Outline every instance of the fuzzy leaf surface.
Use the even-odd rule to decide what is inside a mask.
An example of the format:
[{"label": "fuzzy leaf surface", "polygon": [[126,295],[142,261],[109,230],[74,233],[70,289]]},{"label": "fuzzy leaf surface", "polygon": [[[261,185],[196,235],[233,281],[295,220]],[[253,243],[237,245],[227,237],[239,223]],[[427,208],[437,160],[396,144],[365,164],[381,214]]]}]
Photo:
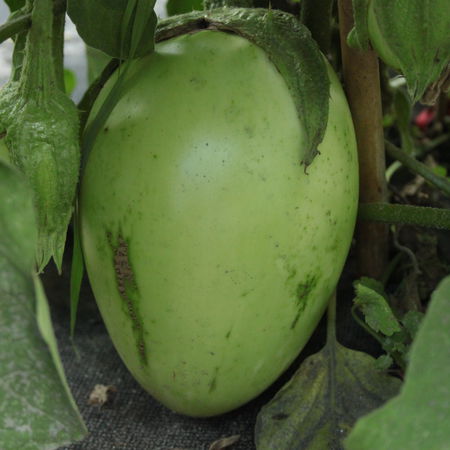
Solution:
[{"label": "fuzzy leaf surface", "polygon": [[354,284],[356,295],[354,302],[362,311],[365,317],[365,321],[374,331],[382,333],[387,336],[391,336],[392,334],[401,330],[400,324],[399,324],[383,294],[383,288],[380,283],[373,279],[363,277]]},{"label": "fuzzy leaf surface", "polygon": [[72,208],[78,177],[80,156],[78,128],[78,112],[73,102],[57,86],[55,67],[51,62],[53,58],[52,40],[53,32],[53,2],[49,0],[42,0],[36,3],[32,13],[32,26],[26,38],[25,55],[18,80],[11,79],[0,93],[0,132],[5,132],[4,143],[8,150],[9,160],[24,173],[32,189],[36,208],[38,212],[38,243],[36,251],[37,270],[41,271],[52,257],[60,269],[65,244],[67,228],[72,214]]},{"label": "fuzzy leaf surface", "polygon": [[450,277],[446,277],[434,292],[426,314],[418,331],[409,354],[409,363],[401,393],[381,408],[360,419],[346,441],[346,449],[351,450],[374,450],[397,449],[420,450],[424,449],[445,450],[449,448],[450,438],[450,310]]},{"label": "fuzzy leaf surface", "polygon": [[255,434],[257,450],[302,450],[343,449],[342,441],[358,418],[379,406],[398,392],[401,381],[377,371],[374,358],[364,353],[350,350],[342,346],[334,339],[330,339],[322,351],[307,358],[293,377],[260,412],[257,419]]},{"label": "fuzzy leaf surface", "polygon": [[31,192],[23,176],[10,166],[0,163],[0,231],[0,434],[1,450],[31,449],[52,449],[82,438],[86,431],[67,385],[57,351],[45,295],[38,279],[32,275],[37,237],[37,228]]},{"label": "fuzzy leaf surface", "polygon": [[414,102],[420,99],[430,85],[438,79],[450,61],[450,2],[446,0],[372,0],[368,17],[370,40],[384,62],[401,71],[406,78],[410,95]]}]

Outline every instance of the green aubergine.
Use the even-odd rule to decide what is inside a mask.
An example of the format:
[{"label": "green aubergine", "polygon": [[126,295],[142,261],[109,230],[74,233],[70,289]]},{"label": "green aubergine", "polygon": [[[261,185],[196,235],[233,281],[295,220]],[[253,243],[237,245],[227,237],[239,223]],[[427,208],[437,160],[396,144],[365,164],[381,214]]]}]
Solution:
[{"label": "green aubergine", "polygon": [[[82,245],[89,278],[107,329],[123,361],[144,389],[170,409],[191,416],[213,416],[237,408],[263,391],[292,363],[314,330],[337,283],[351,242],[357,209],[358,181],[356,145],[350,112],[337,77],[329,66],[330,92],[328,122],[318,154],[306,170],[300,163],[306,140],[293,98],[285,81],[264,50],[240,35],[214,30],[196,30],[158,43],[154,53],[130,63],[120,98],[97,137],[88,158],[81,183],[80,214]],[[91,112],[94,117],[118,76],[109,80]]]}]

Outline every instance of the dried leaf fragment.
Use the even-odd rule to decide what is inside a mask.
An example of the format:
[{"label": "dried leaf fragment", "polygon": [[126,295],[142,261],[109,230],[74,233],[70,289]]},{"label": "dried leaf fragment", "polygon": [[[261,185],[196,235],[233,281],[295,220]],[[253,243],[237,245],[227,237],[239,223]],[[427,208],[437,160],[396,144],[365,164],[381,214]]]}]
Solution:
[{"label": "dried leaf fragment", "polygon": [[88,403],[90,405],[95,405],[102,406],[106,403],[111,400],[111,395],[118,391],[115,386],[111,385],[96,384],[89,396]]},{"label": "dried leaf fragment", "polygon": [[224,438],[222,438],[213,442],[210,446],[208,450],[220,450],[229,447],[235,443],[240,439],[240,435],[232,435],[232,436]]}]

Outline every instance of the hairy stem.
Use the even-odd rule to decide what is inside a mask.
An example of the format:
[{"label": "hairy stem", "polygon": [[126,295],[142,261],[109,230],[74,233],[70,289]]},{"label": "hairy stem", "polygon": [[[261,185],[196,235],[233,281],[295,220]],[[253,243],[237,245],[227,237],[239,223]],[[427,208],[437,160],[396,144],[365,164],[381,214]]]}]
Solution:
[{"label": "hairy stem", "polygon": [[62,2],[61,7],[58,12],[55,11],[56,7],[56,3],[61,3],[54,0],[55,8],[54,8],[53,31],[52,41],[53,49],[53,56],[54,60],[56,81],[57,85],[63,92],[65,91],[64,78],[64,36],[65,20],[66,2]]},{"label": "hairy stem", "polygon": [[393,158],[400,162],[413,173],[420,175],[431,184],[448,196],[450,196],[450,182],[447,178],[437,174],[430,170],[427,166],[394,145],[386,141],[385,144],[387,153]]},{"label": "hairy stem", "polygon": [[[385,177],[385,161],[379,69],[377,55],[372,51],[363,51],[350,48],[347,44],[347,36],[353,25],[353,17],[352,0],[338,0],[343,69],[345,88],[354,123],[358,147],[360,178],[360,203],[384,202],[387,198],[387,189]],[[386,225],[375,223],[359,223],[357,229],[357,256],[361,274],[375,278],[380,278],[387,259],[388,239],[388,229]]]},{"label": "hairy stem", "polygon": [[14,19],[6,22],[0,26],[0,43],[4,42],[6,39],[11,38],[17,34],[28,29],[31,25],[31,14],[25,14]]},{"label": "hairy stem", "polygon": [[450,210],[437,208],[425,207],[406,205],[383,203],[368,203],[359,205],[358,218],[361,221],[365,221],[396,224],[404,224],[439,229],[445,229],[450,230]]},{"label": "hairy stem", "polygon": [[23,98],[28,98],[33,97],[39,101],[49,97],[49,93],[56,81],[55,76],[55,66],[53,62],[53,50],[52,46],[53,26],[53,4],[52,0],[40,0],[40,1],[32,3],[33,7],[31,14],[32,18],[32,24],[27,36],[25,48],[25,57],[21,74],[21,83],[19,88]]},{"label": "hairy stem", "polygon": [[[19,16],[13,19],[9,20],[0,26],[0,44],[6,40],[6,39],[11,38],[23,31],[28,30],[31,26],[32,20],[31,13],[27,13]],[[55,0],[54,8],[54,12],[56,15],[65,13],[66,0]]]}]

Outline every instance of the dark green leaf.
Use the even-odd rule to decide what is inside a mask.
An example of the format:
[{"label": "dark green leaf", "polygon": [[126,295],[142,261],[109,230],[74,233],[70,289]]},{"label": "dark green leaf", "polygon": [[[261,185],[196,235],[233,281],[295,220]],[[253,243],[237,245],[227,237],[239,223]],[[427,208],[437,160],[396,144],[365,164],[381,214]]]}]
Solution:
[{"label": "dark green leaf", "polygon": [[78,206],[74,215],[75,218],[73,222],[73,235],[74,239],[73,248],[71,269],[70,288],[70,327],[71,335],[73,338],[74,335],[79,298],[84,272],[84,263],[82,250],[80,236],[80,229],[78,213]]},{"label": "dark green leaf", "polygon": [[387,336],[391,336],[392,334],[401,330],[400,325],[393,313],[382,292],[382,285],[375,280],[368,278],[362,278],[354,283],[356,295],[354,302],[363,313],[366,322],[373,331],[380,332]]},{"label": "dark green leaf", "polygon": [[381,372],[385,372],[392,366],[394,361],[393,360],[391,356],[385,354],[377,358],[375,362],[377,370]]},{"label": "dark green leaf", "polygon": [[86,430],[66,383],[51,325],[47,302],[38,278],[32,275],[37,237],[37,226],[32,199],[32,193],[24,179],[15,169],[0,162],[0,231],[0,339],[0,441],[2,450],[55,448],[81,438],[86,434]]},{"label": "dark green leaf", "polygon": [[25,0],[5,0],[5,2],[8,6],[11,12],[13,12],[25,6]]},{"label": "dark green leaf", "polygon": [[[153,10],[154,0],[68,0],[68,14],[77,27],[78,32],[86,44],[100,50],[113,57],[126,59],[143,55],[152,52],[154,45],[154,34],[156,23],[156,16]],[[136,40],[136,32],[139,36]]]},{"label": "dark green leaf", "polygon": [[358,421],[354,429],[346,441],[346,447],[350,450],[374,450],[397,449],[419,450],[428,449],[448,449],[450,441],[450,391],[449,387],[450,373],[450,276],[442,281],[433,295],[428,309],[411,348],[409,365],[406,373],[405,382],[399,395],[384,406]]},{"label": "dark green leaf", "polygon": [[423,319],[424,314],[418,311],[411,310],[407,312],[404,316],[401,321],[404,327],[408,333],[411,339],[414,339],[416,335],[420,325]]},{"label": "dark green leaf", "polygon": [[401,71],[407,80],[408,90],[414,102],[420,99],[430,85],[438,79],[450,61],[450,2],[446,0],[413,0],[403,1],[381,0],[372,0],[368,18],[370,39],[374,47],[385,63]]},{"label": "dark green leaf", "polygon": [[99,77],[106,66],[111,60],[109,56],[99,50],[92,47],[86,46],[86,52],[88,68],[88,83],[91,84]]},{"label": "dark green leaf", "polygon": [[368,14],[369,6],[371,0],[352,0],[353,5],[354,27],[350,32],[347,38],[348,45],[351,47],[358,48],[362,50],[368,50],[369,48]]},{"label": "dark green leaf", "polygon": [[364,353],[350,350],[341,346],[336,340],[330,339],[323,350],[305,360],[295,375],[259,413],[256,426],[256,443],[258,450],[307,450],[340,449],[344,438],[357,419],[380,405],[398,392],[400,381],[378,371],[375,359]]},{"label": "dark green leaf", "polygon": [[167,14],[170,16],[186,13],[196,10],[203,11],[203,0],[168,0],[166,7]]}]

